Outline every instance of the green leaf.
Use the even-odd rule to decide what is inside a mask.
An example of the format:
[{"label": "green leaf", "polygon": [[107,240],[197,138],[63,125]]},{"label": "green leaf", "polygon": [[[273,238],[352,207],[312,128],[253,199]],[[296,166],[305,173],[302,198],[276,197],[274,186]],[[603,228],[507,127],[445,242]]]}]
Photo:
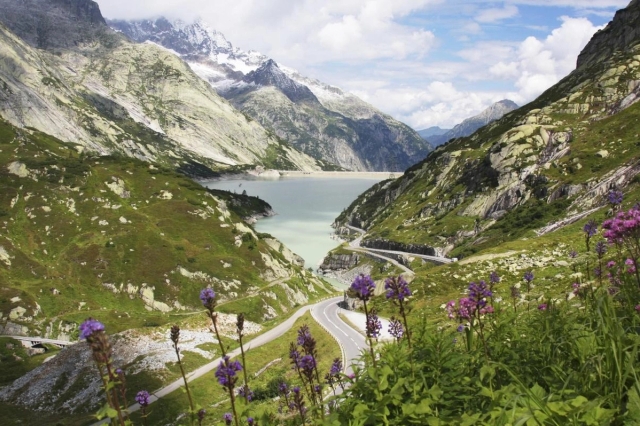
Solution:
[{"label": "green leaf", "polygon": [[547,406],[552,412],[565,416],[571,411],[571,407],[568,406],[568,404],[562,401],[558,401],[556,402],[549,402],[548,401]]},{"label": "green leaf", "polygon": [[415,413],[418,414],[431,414],[433,411],[430,405],[431,405],[433,401],[429,399],[423,399],[417,407],[416,406]]},{"label": "green leaf", "polygon": [[571,405],[575,407],[579,407],[589,402],[589,400],[583,396],[579,396],[570,401]]},{"label": "green leaf", "polygon": [[640,397],[635,387],[633,387],[628,393],[628,397],[627,410],[625,424],[630,425],[640,424]]},{"label": "green leaf", "polygon": [[492,390],[488,388],[483,386],[480,391],[479,394],[481,396],[485,396],[492,399],[494,398],[494,394]]},{"label": "green leaf", "polygon": [[366,413],[370,409],[364,404],[357,404],[353,411],[353,417],[355,418],[359,418],[357,417],[361,416]]},{"label": "green leaf", "polygon": [[429,389],[428,393],[435,401],[439,401],[444,393],[439,387],[436,383]]},{"label": "green leaf", "polygon": [[485,377],[489,376],[489,379],[492,379],[495,375],[495,367],[491,365],[486,364],[481,367],[480,372],[480,381],[484,381]]},{"label": "green leaf", "polygon": [[402,411],[404,415],[408,416],[414,413],[416,410],[417,405],[416,404],[408,403],[402,405]]},{"label": "green leaf", "polygon": [[108,403],[105,403],[96,413],[95,415],[98,420],[100,420],[106,417],[111,418],[115,418],[117,415],[117,411],[111,407]]}]

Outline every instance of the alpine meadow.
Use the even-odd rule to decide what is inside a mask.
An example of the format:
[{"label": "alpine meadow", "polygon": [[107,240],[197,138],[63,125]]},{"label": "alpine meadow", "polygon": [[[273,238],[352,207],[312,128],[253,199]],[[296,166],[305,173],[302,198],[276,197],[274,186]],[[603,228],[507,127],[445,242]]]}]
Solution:
[{"label": "alpine meadow", "polygon": [[[212,1],[100,2],[89,0],[0,0],[0,416],[2,425],[193,425],[364,425],[493,426],[640,425],[640,0],[562,1],[553,5],[530,0],[441,2],[425,0],[322,2],[303,0],[296,4]],[[293,248],[292,239],[327,253],[321,261]],[[261,46],[265,53],[233,46],[232,37]],[[255,181],[282,195],[273,206]],[[333,231],[313,232],[324,218]],[[217,181],[232,189],[212,189]]]}]

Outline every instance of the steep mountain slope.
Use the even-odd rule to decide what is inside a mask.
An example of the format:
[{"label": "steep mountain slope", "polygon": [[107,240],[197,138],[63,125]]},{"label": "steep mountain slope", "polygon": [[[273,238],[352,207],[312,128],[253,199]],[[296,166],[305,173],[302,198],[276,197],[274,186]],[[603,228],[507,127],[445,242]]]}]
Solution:
[{"label": "steep mountain slope", "polygon": [[[177,167],[186,161],[201,163],[211,168],[221,168],[237,165],[258,164],[270,167],[311,170],[320,168],[317,162],[270,135],[264,128],[235,109],[204,82],[181,60],[164,49],[151,45],[132,44],[111,30],[97,17],[96,4],[87,0],[48,2],[32,0],[16,8],[15,2],[0,2],[0,21],[14,29],[21,38],[37,45],[39,14],[31,14],[30,10],[43,3],[44,16],[53,24],[46,36],[46,45],[54,45],[48,50],[36,50],[0,24],[0,114],[15,125],[33,127],[66,141],[76,143],[94,152],[103,153],[115,152]],[[58,41],[70,33],[71,41],[76,34],[69,27],[79,30],[85,27],[92,29],[80,33],[70,47]],[[65,21],[73,18],[78,23],[77,28]],[[68,12],[59,19],[59,9]],[[55,5],[52,11],[46,7]],[[83,13],[88,8],[92,13]]]},{"label": "steep mountain slope", "polygon": [[452,139],[468,136],[472,135],[478,129],[501,118],[506,114],[518,108],[518,105],[509,100],[502,100],[493,104],[479,114],[464,120],[452,129],[440,135],[436,135],[425,138],[435,146],[443,144]]},{"label": "steep mountain slope", "polygon": [[[116,349],[115,361],[128,371],[127,384],[135,389],[160,386],[162,379],[172,378],[170,370],[176,358],[165,332],[174,323],[184,324],[181,336],[182,356],[191,367],[219,356],[198,296],[201,288],[212,287],[216,294],[219,327],[225,337],[234,336],[236,315],[242,312],[246,317],[245,329],[250,335],[259,331],[261,324],[332,291],[303,267],[303,261],[271,236],[257,233],[242,220],[247,215],[270,213],[269,205],[253,197],[208,190],[173,171],[130,158],[108,156],[94,157],[78,154],[74,146],[32,129],[19,129],[0,119],[0,334],[38,336],[65,340],[78,338],[78,324],[90,316],[101,320],[111,333],[125,331],[112,340]],[[95,412],[103,397],[102,384],[86,344],[78,344],[62,351],[44,367],[10,385],[15,375],[7,379],[7,369],[17,363],[23,372],[28,361],[3,354],[0,369],[0,398],[2,409],[20,413],[16,406],[57,418],[43,424],[68,423],[71,414]],[[25,424],[25,418],[40,417],[30,411],[15,423],[8,420],[2,424]],[[87,417],[72,424],[85,424],[96,420]]]},{"label": "steep mountain slope", "polygon": [[202,287],[213,285],[220,299],[222,311],[252,307],[246,314],[252,321],[261,322],[327,291],[319,281],[303,269],[302,261],[270,236],[257,234],[240,217],[268,212],[271,207],[255,198],[208,190],[168,169],[147,164],[135,159],[109,156],[95,157],[77,154],[74,144],[65,143],[35,130],[22,130],[0,120],[0,294],[0,334],[28,334],[63,338],[72,335],[78,322],[99,311],[101,319],[117,330],[141,327],[148,321],[163,323],[170,320],[162,313],[194,309],[199,306],[198,293]]},{"label": "steep mountain slope", "polygon": [[[600,61],[585,63],[534,101],[476,132],[473,136],[458,139],[436,149],[422,162],[411,168],[398,180],[385,182],[364,194],[337,219],[338,224],[351,222],[369,229],[373,239],[388,239],[407,244],[425,244],[452,255],[466,255],[535,230],[540,234],[551,231],[554,226],[542,229],[546,224],[567,216],[575,220],[590,210],[606,203],[604,195],[612,188],[624,188],[640,171],[640,146],[638,139],[640,115],[640,38],[629,42],[624,50],[598,52]],[[619,12],[609,27],[626,26],[625,16],[636,16],[640,3],[634,0],[625,11]],[[615,47],[617,42],[596,35],[584,52],[594,52],[593,44]]]},{"label": "steep mountain slope", "polygon": [[219,93],[241,110],[274,132],[278,136],[319,160],[323,160],[351,170],[402,170],[425,157],[430,148],[412,129],[377,110],[360,99],[337,88],[303,76],[294,70],[279,65],[269,58],[254,51],[246,52],[232,46],[222,35],[199,22],[189,25],[178,22],[172,23],[162,18],[155,21],[109,21],[110,25],[138,42],[152,41],[176,52],[187,61],[195,72],[215,87]]}]

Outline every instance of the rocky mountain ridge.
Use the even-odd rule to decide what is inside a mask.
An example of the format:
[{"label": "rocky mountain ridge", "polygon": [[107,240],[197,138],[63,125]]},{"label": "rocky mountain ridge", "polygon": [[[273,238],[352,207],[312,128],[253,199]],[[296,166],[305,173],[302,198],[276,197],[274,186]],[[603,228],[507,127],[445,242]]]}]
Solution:
[{"label": "rocky mountain ridge", "polygon": [[452,129],[446,132],[425,138],[435,146],[443,144],[452,139],[468,136],[472,135],[478,129],[501,118],[506,114],[518,108],[518,105],[509,100],[502,100],[493,104],[477,115],[466,119],[452,128]]},{"label": "rocky mountain ridge", "polygon": [[356,97],[337,88],[303,76],[296,71],[278,64],[257,52],[245,52],[233,46],[220,34],[199,21],[189,25],[179,22],[172,24],[162,18],[155,21],[109,21],[110,25],[136,41],[158,43],[182,56],[197,74],[207,81],[236,107],[258,121],[277,136],[317,159],[333,163],[342,168],[354,170],[386,170],[399,171],[422,159],[430,149],[429,145],[407,126],[382,113]]},{"label": "rocky mountain ridge", "polygon": [[[98,11],[91,14],[75,12],[74,5],[98,5],[93,2],[79,1],[74,3],[62,1],[50,3],[68,12],[78,25],[72,28],[95,27],[95,33],[87,33],[71,47],[58,45],[54,50],[36,49],[37,27],[27,9],[11,7],[15,2],[0,2],[0,52],[3,58],[0,64],[0,114],[15,125],[36,128],[63,140],[75,143],[82,149],[101,154],[116,153],[174,167],[190,162],[203,165],[211,169],[240,165],[260,165],[270,168],[316,170],[322,168],[319,163],[269,134],[262,126],[235,109],[204,82],[178,57],[157,46],[130,43],[94,16]],[[68,26],[52,27],[46,39],[54,41],[69,34]],[[41,3],[45,12],[50,2],[29,0],[34,9]],[[4,26],[4,22],[19,30],[20,39]],[[54,23],[58,15],[52,11],[48,16]]]},{"label": "rocky mountain ridge", "polygon": [[445,129],[441,128],[438,126],[433,126],[426,129],[418,130],[417,131],[418,134],[425,139],[428,139],[428,137],[433,136],[437,136],[442,135],[446,133],[452,129]]},{"label": "rocky mountain ridge", "polygon": [[[464,256],[523,235],[529,231],[558,228],[553,223],[571,223],[606,203],[606,194],[610,189],[625,189],[638,173],[640,102],[640,36],[621,50],[599,52],[599,62],[583,65],[531,103],[482,128],[471,136],[457,139],[436,149],[422,162],[407,170],[402,178],[378,184],[362,195],[336,220],[337,224],[356,223],[368,230],[371,239],[382,238],[406,244],[425,244],[456,257]],[[583,52],[594,52],[595,46],[614,43],[597,34]],[[633,1],[625,12],[615,16],[634,16],[640,7],[640,2]]]},{"label": "rocky mountain ridge", "polygon": [[604,60],[613,52],[618,51],[622,52],[627,51],[635,45],[640,37],[640,0],[632,0],[626,8],[617,11],[613,19],[606,27],[595,34],[590,42],[579,55],[577,61],[577,68],[588,67]]}]

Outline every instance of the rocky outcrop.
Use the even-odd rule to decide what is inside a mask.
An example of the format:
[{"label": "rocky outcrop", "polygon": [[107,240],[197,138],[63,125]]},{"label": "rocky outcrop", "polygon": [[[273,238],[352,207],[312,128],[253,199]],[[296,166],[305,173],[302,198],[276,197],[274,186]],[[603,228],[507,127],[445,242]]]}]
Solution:
[{"label": "rocky outcrop", "polygon": [[97,3],[91,0],[0,0],[0,21],[16,34],[33,46],[42,49],[67,48],[74,48],[81,44],[91,42],[98,38],[109,39],[111,43],[115,43],[121,38],[107,26]]},{"label": "rocky outcrop", "polygon": [[413,244],[408,244],[382,239],[369,239],[361,241],[361,246],[367,248],[384,250],[395,251],[399,251],[407,253],[419,254],[431,256],[438,256],[437,250],[433,247],[425,245]]},{"label": "rocky outcrop", "polygon": [[587,67],[602,62],[611,57],[616,51],[626,51],[631,47],[637,43],[640,38],[640,0],[632,0],[627,7],[627,8],[617,11],[612,21],[603,29],[597,32],[585,48],[578,57],[577,64],[577,68]]},{"label": "rocky outcrop", "polygon": [[319,271],[322,273],[329,271],[347,270],[351,269],[355,267],[359,264],[360,260],[360,255],[355,253],[350,254],[330,254],[324,258],[322,263],[319,267]]}]

